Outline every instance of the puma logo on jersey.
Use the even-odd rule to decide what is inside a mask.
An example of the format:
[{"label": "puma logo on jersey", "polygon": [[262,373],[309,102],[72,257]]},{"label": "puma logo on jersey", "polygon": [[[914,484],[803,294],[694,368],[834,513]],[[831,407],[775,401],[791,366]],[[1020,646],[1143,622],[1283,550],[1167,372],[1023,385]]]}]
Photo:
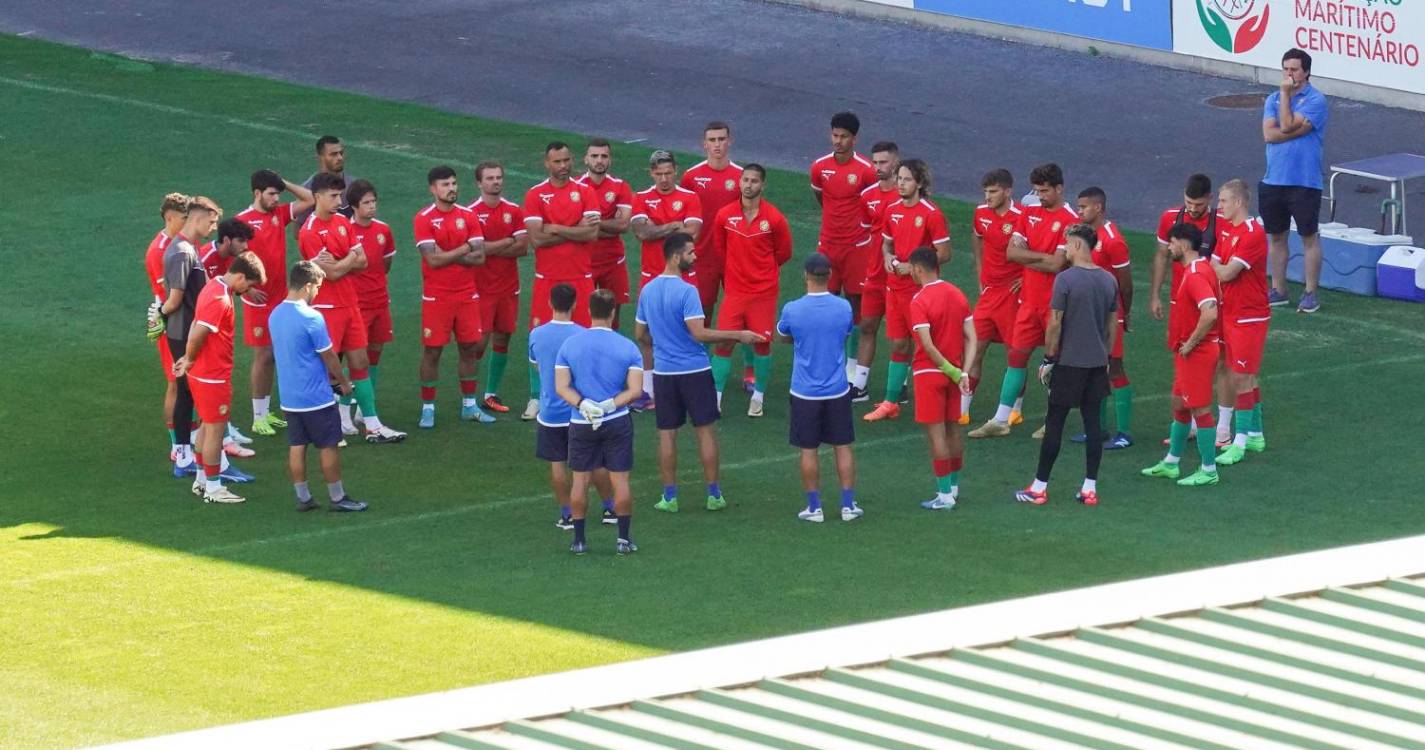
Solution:
[{"label": "puma logo on jersey", "polygon": [[694,177],[694,182],[701,188],[706,188],[713,178],[709,177]]},{"label": "puma logo on jersey", "polygon": [[443,222],[443,218],[431,218],[431,223],[436,229],[440,229]]},{"label": "puma logo on jersey", "polygon": [[1037,225],[1042,219],[1042,217],[1034,216],[1029,216],[1028,220],[1031,226]]},{"label": "puma logo on jersey", "polygon": [[989,219],[980,219],[979,221],[983,226],[984,229],[988,229],[993,221]]},{"label": "puma logo on jersey", "polygon": [[547,205],[551,202],[553,195],[552,193],[539,193],[539,197],[543,203]]}]

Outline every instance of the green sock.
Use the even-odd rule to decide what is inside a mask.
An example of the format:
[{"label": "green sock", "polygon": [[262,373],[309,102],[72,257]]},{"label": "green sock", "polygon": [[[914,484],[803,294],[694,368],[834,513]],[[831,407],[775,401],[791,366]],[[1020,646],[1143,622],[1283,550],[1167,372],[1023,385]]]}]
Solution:
[{"label": "green sock", "polygon": [[1026,368],[1009,367],[1006,371],[1000,393],[999,404],[1003,406],[1012,406],[1019,397],[1025,385],[1027,377]]},{"label": "green sock", "polygon": [[941,476],[936,476],[936,482],[937,492],[944,494],[950,494],[955,483],[954,473]]},{"label": "green sock", "polygon": [[759,393],[765,394],[769,383],[772,365],[771,354],[765,355],[755,355],[753,361],[755,384],[755,391]]},{"label": "green sock", "polygon": [[175,428],[169,427],[167,431],[171,445],[176,443],[176,439]]},{"label": "green sock", "polygon": [[723,393],[727,381],[731,372],[733,364],[730,356],[723,356],[714,354],[711,358],[711,368],[714,379],[716,393]]},{"label": "green sock", "polygon": [[1196,438],[1197,445],[1201,460],[1202,469],[1210,472],[1215,470],[1216,447],[1215,442],[1215,429],[1207,429],[1199,428]]},{"label": "green sock", "polygon": [[[419,386],[423,389],[431,389],[433,391],[438,385],[438,381],[421,381]],[[434,399],[433,397],[429,399],[423,397],[422,400],[423,405],[434,405]]]},{"label": "green sock", "polygon": [[378,417],[374,388],[369,378],[353,381],[353,390],[352,394],[364,417]]},{"label": "green sock", "polygon": [[1128,385],[1114,390],[1115,415],[1117,431],[1126,434],[1131,434],[1133,403],[1134,394],[1132,385]]},{"label": "green sock", "polygon": [[[357,403],[357,400],[354,393],[339,397],[339,404],[349,407],[350,406]],[[355,386],[354,381],[352,386]]]},{"label": "green sock", "polygon": [[888,365],[887,395],[886,400],[890,403],[894,404],[899,402],[910,366],[910,362],[899,362],[892,359]]},{"label": "green sock", "polygon": [[[1185,453],[1187,440],[1191,429],[1190,423],[1185,423],[1174,420],[1171,425],[1170,432],[1170,440],[1169,455],[1180,459]],[[1213,432],[1208,430],[1209,435]]]},{"label": "green sock", "polygon": [[508,361],[508,352],[492,351],[490,355],[490,359],[489,372],[487,382],[487,392],[494,394],[498,392]]},{"label": "green sock", "polygon": [[1263,412],[1261,403],[1257,403],[1251,412],[1252,416],[1252,421],[1248,432],[1259,434],[1264,433],[1263,424]]},{"label": "green sock", "polygon": [[958,488],[958,471],[956,472],[952,472],[949,476],[949,482],[952,490]]},{"label": "green sock", "polygon": [[1234,412],[1234,434],[1240,434],[1244,435],[1251,431],[1255,417],[1254,410],[1238,410]]},{"label": "green sock", "polygon": [[540,398],[541,388],[541,382],[538,368],[532,362],[528,368],[529,391],[531,400],[536,400]]},{"label": "green sock", "polygon": [[368,368],[368,376],[374,389],[378,387],[378,383],[379,365],[371,364]]},{"label": "green sock", "polygon": [[742,358],[741,359],[744,366],[749,366],[754,363],[755,355],[755,350],[753,345],[749,344],[740,345]]}]

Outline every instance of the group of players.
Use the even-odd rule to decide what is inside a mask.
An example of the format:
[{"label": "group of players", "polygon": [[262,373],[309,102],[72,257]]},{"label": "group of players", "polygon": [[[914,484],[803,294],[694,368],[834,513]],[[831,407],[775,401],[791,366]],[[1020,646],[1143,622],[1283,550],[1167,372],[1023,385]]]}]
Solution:
[{"label": "group of players", "polygon": [[[650,187],[638,193],[613,174],[610,143],[594,138],[583,149],[584,175],[573,176],[574,149],[556,141],[545,150],[546,179],[528,189],[521,205],[504,198],[504,167],[492,160],[475,166],[479,198],[461,205],[456,170],[440,165],[427,174],[432,201],[412,221],[423,274],[419,427],[434,427],[440,355],[455,339],[462,419],[488,423],[509,410],[499,395],[520,304],[519,257],[535,254],[529,321],[530,396],[522,418],[537,421],[537,456],[549,462],[562,527],[575,530],[575,552],[583,551],[584,494],[592,483],[604,500],[603,523],[619,525],[619,551],[636,550],[628,533],[632,411],[655,411],[664,491],[655,508],[677,512],[676,433],[689,420],[698,438],[710,510],[722,509],[716,430],[735,345],[742,344],[749,417],[763,416],[774,338],[794,344],[789,438],[800,449],[807,499],[802,520],[823,520],[816,484],[818,446],[836,445],[844,521],[863,515],[854,498],[852,403],[870,401],[867,384],[882,321],[890,344],[886,394],[862,419],[898,419],[908,383],[914,385],[916,421],[925,426],[938,490],[927,509],[953,508],[964,451],[961,437],[989,343],[1004,344],[1008,363],[995,415],[969,437],[1003,437],[1019,422],[1029,360],[1055,319],[1052,301],[1056,273],[1068,266],[1074,225],[1093,229],[1092,261],[1115,278],[1119,327],[1127,331],[1133,298],[1127,244],[1106,214],[1107,197],[1101,188],[1084,188],[1070,208],[1060,167],[1046,163],[1030,172],[1033,194],[1017,204],[1009,171],[993,169],[981,180],[986,200],[974,213],[970,240],[979,290],[976,306],[939,274],[951,251],[947,217],[930,199],[931,171],[922,160],[901,160],[895,143],[877,142],[867,158],[855,150],[860,121],[844,111],[830,119],[831,152],[811,164],[811,190],[823,209],[817,250],[802,269],[808,295],[777,312],[779,268],[792,257],[791,228],[764,194],[766,170],[730,161],[731,127],[714,121],[702,131],[706,160],[679,174],[673,154],[656,150],[649,160]],[[253,205],[225,222],[212,200],[172,194],[162,203],[163,226],[145,259],[155,298],[149,325],[171,384],[165,402],[175,476],[197,475],[193,491],[211,502],[242,502],[225,484],[251,480],[226,459],[251,454],[250,439],[230,424],[235,296],[241,298],[244,342],[255,351],[250,376],[254,433],[267,436],[287,427],[299,509],[314,507],[300,464],[307,444],[320,448],[334,510],[364,509],[342,489],[336,449],[348,435],[383,444],[407,437],[378,418],[376,386],[383,346],[393,339],[387,278],[397,244],[389,226],[377,218],[377,189],[346,172],[344,146],[328,135],[316,143],[320,171],[298,186],[265,169],[252,174]],[[1216,484],[1216,468],[1265,447],[1257,382],[1267,323],[1264,232],[1248,212],[1248,191],[1237,179],[1222,187],[1217,213],[1208,177],[1192,175],[1181,206],[1164,211],[1153,269],[1151,313],[1166,318],[1176,367],[1169,455],[1144,474],[1175,477],[1190,431],[1197,429],[1203,466],[1181,484]],[[1117,334],[1108,367],[1117,418],[1115,435],[1080,435],[1111,450],[1131,446],[1132,391]],[[618,336],[620,308],[632,300],[622,238],[630,230],[642,244],[634,342]],[[284,368],[326,387],[294,405]],[[302,262],[287,274],[286,233],[295,222]],[[270,406],[274,372],[283,380],[283,418]],[[303,314],[282,326],[270,319],[289,302]],[[1042,504],[1047,489],[1038,480],[1018,498]],[[1078,499],[1096,505],[1096,477],[1088,477]],[[1170,261],[1172,282],[1169,307],[1159,301]],[[480,393],[476,373],[490,359],[486,389]],[[202,426],[188,435],[193,405]]]}]

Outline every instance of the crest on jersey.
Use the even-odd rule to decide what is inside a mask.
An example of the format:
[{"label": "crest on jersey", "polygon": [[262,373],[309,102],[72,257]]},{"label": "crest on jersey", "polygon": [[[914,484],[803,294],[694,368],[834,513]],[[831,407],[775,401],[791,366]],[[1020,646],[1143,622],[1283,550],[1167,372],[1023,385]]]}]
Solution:
[{"label": "crest on jersey", "polygon": [[270,223],[274,226],[278,226],[278,219],[274,216],[273,215],[270,219]]},{"label": "crest on jersey", "polygon": [[924,218],[920,216],[916,216],[914,224],[916,228],[922,227],[924,222]]},{"label": "crest on jersey", "polygon": [[465,222],[463,218],[457,218],[456,222],[456,226],[457,230],[465,230]]},{"label": "crest on jersey", "polygon": [[385,235],[378,235],[377,238],[378,245],[384,246],[386,244],[386,240]]},{"label": "crest on jersey", "polygon": [[576,191],[570,192],[570,200],[573,202],[580,202],[580,193]]},{"label": "crest on jersey", "polygon": [[423,328],[423,338],[430,338],[432,334],[431,328]]},{"label": "crest on jersey", "polygon": [[1051,231],[1056,232],[1060,230],[1061,226],[1061,222],[1055,221],[1051,227]]},{"label": "crest on jersey", "polygon": [[765,232],[770,230],[770,225],[769,221],[764,219],[760,222],[759,226],[760,230]]},{"label": "crest on jersey", "polygon": [[672,204],[672,209],[675,211],[681,211],[683,207],[682,201],[677,201],[675,200]]},{"label": "crest on jersey", "polygon": [[1012,234],[1013,230],[1013,225],[1010,223],[1004,223],[1002,226],[1002,233],[1006,235]]},{"label": "crest on jersey", "polygon": [[508,212],[503,212],[503,219],[504,223],[508,224],[512,223],[512,214]]},{"label": "crest on jersey", "polygon": [[858,177],[855,173],[851,173],[847,175],[848,184],[855,185],[858,183]]},{"label": "crest on jersey", "polygon": [[730,179],[727,179],[724,185],[726,190],[730,191],[734,190],[736,186],[734,180]]},{"label": "crest on jersey", "polygon": [[345,237],[347,233],[345,225],[338,225],[338,230],[339,234]]},{"label": "crest on jersey", "polygon": [[223,404],[219,406],[219,414],[226,416],[229,410],[229,406],[227,404]]},{"label": "crest on jersey", "polygon": [[616,198],[614,191],[607,191],[604,195],[604,200],[609,203],[613,203]]},{"label": "crest on jersey", "polygon": [[264,331],[263,327],[259,326],[255,326],[253,329],[254,337],[260,338],[264,335]]}]

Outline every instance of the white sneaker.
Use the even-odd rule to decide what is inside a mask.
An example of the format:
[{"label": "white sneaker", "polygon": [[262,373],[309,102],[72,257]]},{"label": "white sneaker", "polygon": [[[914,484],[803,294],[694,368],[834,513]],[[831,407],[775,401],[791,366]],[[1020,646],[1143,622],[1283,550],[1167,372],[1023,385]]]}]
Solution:
[{"label": "white sneaker", "polygon": [[812,510],[807,508],[802,510],[798,514],[799,520],[815,523],[822,523],[824,519],[823,509],[819,508]]},{"label": "white sneaker", "polygon": [[374,430],[368,430],[365,436],[366,442],[375,444],[384,443],[391,443],[403,441],[407,437],[407,433],[393,429],[384,424]]},{"label": "white sneaker", "polygon": [[205,503],[234,504],[245,502],[245,498],[237,495],[225,486],[220,486],[217,490],[205,492],[203,499]]},{"label": "white sneaker", "polygon": [[202,475],[201,471],[198,476],[194,481],[191,488],[193,494],[200,499],[204,497],[205,493],[206,482]]},{"label": "white sneaker", "polygon": [[948,510],[953,509],[956,505],[956,500],[953,496],[949,497],[942,497],[938,496],[935,498],[921,503],[921,507],[930,510]]},{"label": "white sneaker", "polygon": [[539,403],[538,399],[531,399],[527,402],[527,406],[521,416],[521,421],[530,421],[535,419],[539,412]]},{"label": "white sneaker", "polygon": [[342,435],[353,436],[359,434],[358,430],[352,419],[350,411],[345,405],[338,405],[338,410],[340,417]]},{"label": "white sneaker", "polygon": [[746,416],[754,418],[761,417],[764,415],[764,404],[762,400],[756,399],[750,400]]},{"label": "white sneaker", "polygon": [[233,422],[229,422],[227,428],[227,436],[235,443],[243,446],[250,445],[254,440],[240,432]]},{"label": "white sneaker", "polygon": [[854,503],[849,507],[841,507],[841,518],[844,522],[848,522],[856,520],[864,515],[864,510]]}]

